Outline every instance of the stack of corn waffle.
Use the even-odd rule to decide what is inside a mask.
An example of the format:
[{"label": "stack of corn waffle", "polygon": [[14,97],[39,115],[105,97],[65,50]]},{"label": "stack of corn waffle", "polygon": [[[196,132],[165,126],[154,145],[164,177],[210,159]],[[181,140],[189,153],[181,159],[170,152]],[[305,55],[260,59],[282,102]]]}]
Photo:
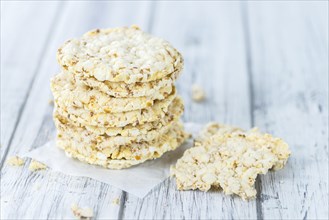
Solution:
[{"label": "stack of corn waffle", "polygon": [[141,163],[147,160],[157,158],[166,152],[177,148],[188,137],[179,121],[184,109],[182,99],[177,95],[174,83],[181,72],[183,67],[183,60],[179,52],[164,40],[148,35],[135,26],[129,27],[90,31],[85,34],[79,39],[70,40],[58,49],[57,59],[62,71],[51,80],[51,87],[55,101],[54,119],[57,130],[57,146],[63,149],[67,155],[85,162],[98,165],[112,169],[120,169]]}]

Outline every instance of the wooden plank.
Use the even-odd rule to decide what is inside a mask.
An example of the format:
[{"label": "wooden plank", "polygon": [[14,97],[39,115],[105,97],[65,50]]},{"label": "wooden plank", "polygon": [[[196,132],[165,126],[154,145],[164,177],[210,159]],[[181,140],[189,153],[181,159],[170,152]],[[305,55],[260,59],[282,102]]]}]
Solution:
[{"label": "wooden plank", "polygon": [[[177,192],[173,181],[168,180],[155,189],[143,201],[105,184],[85,178],[69,177],[61,174],[45,171],[34,173],[27,171],[28,163],[23,169],[5,166],[1,174],[1,218],[21,219],[72,218],[69,207],[75,202],[95,209],[96,218],[115,218],[120,217],[128,219],[163,218],[202,218],[206,219],[231,218],[299,219],[304,218],[319,219],[328,217],[328,122],[328,25],[328,3],[324,2],[315,4],[294,2],[290,3],[252,3],[242,17],[238,3],[211,2],[206,5],[196,2],[162,2],[157,5],[146,3],[99,2],[95,4],[86,2],[69,2],[62,10],[50,39],[49,47],[40,58],[40,67],[29,94],[16,92],[23,86],[27,92],[25,83],[31,78],[27,77],[15,85],[6,79],[7,92],[5,97],[24,104],[24,97],[29,97],[24,107],[8,155],[19,153],[43,144],[54,132],[51,117],[52,107],[47,104],[50,93],[47,86],[50,77],[58,68],[54,58],[56,48],[66,39],[79,35],[90,28],[125,25],[135,23],[170,41],[182,51],[186,62],[185,72],[178,83],[179,90],[186,102],[185,121],[207,122],[211,120],[235,124],[247,128],[254,123],[262,129],[284,138],[290,143],[293,151],[292,157],[285,169],[261,178],[259,184],[262,191],[257,202],[246,203],[237,198],[230,198],[219,192]],[[200,104],[192,102],[190,98],[190,85],[195,82],[203,85],[209,97],[205,103]],[[9,117],[2,122],[8,130],[2,138],[9,138],[13,125]],[[7,39],[15,34],[20,25],[14,25],[7,32]],[[252,76],[251,86],[253,97],[249,96],[248,74]],[[111,203],[115,198],[120,198],[121,207]],[[30,60],[34,60],[41,56],[24,54]],[[25,70],[29,75],[32,68],[27,67],[15,73]],[[6,148],[6,142],[1,139],[1,144]],[[252,45],[247,48],[244,39]],[[12,104],[13,118],[16,110]],[[19,52],[13,51],[12,54],[19,56]],[[3,76],[10,72],[2,71]],[[11,113],[11,107],[5,111]],[[14,45],[7,44],[8,49]],[[2,68],[10,65],[6,64]]]},{"label": "wooden plank", "polygon": [[49,7],[44,7],[48,4],[44,3],[37,4],[34,2],[6,2],[1,2],[1,53],[2,55],[1,62],[1,137],[0,158],[2,162],[11,143],[24,107],[25,109],[26,100],[36,75],[39,69],[40,59],[43,55],[52,31],[52,27],[59,9],[59,4],[55,2],[49,3]]},{"label": "wooden plank", "polygon": [[[59,70],[55,57],[57,47],[67,39],[81,35],[85,31],[95,28],[119,26],[137,23],[143,26],[148,26],[147,21],[150,3],[114,2],[71,2],[64,5],[58,18],[56,25],[52,27],[54,30],[45,53],[41,59],[39,73],[36,77],[32,87],[20,120],[18,124],[16,133],[11,144],[8,155],[18,154],[27,151],[44,143],[54,134],[54,128],[51,117],[52,107],[48,104],[48,100],[51,95],[49,88],[49,78]],[[73,202],[94,208],[96,218],[117,218],[120,211],[120,206],[110,203],[117,198],[121,198],[122,191],[97,181],[86,178],[71,177],[49,171],[33,173],[27,170],[28,162],[22,169],[4,165],[1,175],[1,199],[1,218],[6,219],[43,219],[50,218],[55,219],[72,218],[70,207]]]},{"label": "wooden plank", "polygon": [[248,12],[249,20],[249,29],[251,64],[251,72],[253,80],[254,96],[254,111],[255,125],[286,140],[290,144],[292,155],[287,165],[283,170],[261,177],[261,206],[259,217],[266,219],[328,219],[328,213],[328,2],[296,2],[271,2],[261,3],[249,2]]},{"label": "wooden plank", "polygon": [[[184,117],[184,121],[192,121],[202,123],[206,123],[212,120],[225,123],[232,123],[247,128],[251,125],[249,99],[248,77],[246,63],[246,54],[240,7],[239,3],[215,2],[176,2],[163,2],[156,4],[152,33],[168,40],[183,53],[185,61],[185,70],[178,82],[179,93],[183,96],[186,108]],[[131,195],[127,195],[122,217],[126,219],[247,219],[253,219],[257,218],[255,201],[245,202],[239,198],[226,196],[221,192],[216,191],[208,192],[193,191],[181,192],[177,191],[173,180],[168,180],[156,187],[145,199],[139,199]],[[206,101],[202,103],[196,103],[191,100],[190,92],[192,83],[197,83],[204,87],[208,96]]]}]

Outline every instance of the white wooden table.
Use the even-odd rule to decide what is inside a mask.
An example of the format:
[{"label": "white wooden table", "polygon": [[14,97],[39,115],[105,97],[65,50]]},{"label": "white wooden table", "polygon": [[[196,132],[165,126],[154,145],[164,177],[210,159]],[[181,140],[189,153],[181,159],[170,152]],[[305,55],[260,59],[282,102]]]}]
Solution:
[{"label": "white wooden table", "polygon": [[[236,2],[216,1],[202,2],[102,2],[41,2],[1,2],[1,215],[2,219],[52,219],[73,218],[70,208],[72,203],[93,208],[96,219],[324,219],[328,217],[328,1],[296,1]],[[52,98],[49,87],[49,78],[60,70],[55,59],[56,50],[65,40],[79,36],[90,29],[121,26],[139,24],[143,29],[168,40],[181,51],[185,59],[185,70],[178,82],[178,88],[185,101],[186,109],[183,120],[205,123],[211,121],[233,124],[247,128],[256,126],[285,140],[290,144],[292,155],[287,165],[283,170],[257,178],[258,198],[247,203],[236,197],[225,196],[220,192],[176,191],[174,181],[168,179],[156,188],[144,199],[137,198],[109,185],[87,178],[69,176],[51,171],[32,172],[28,171],[29,159],[23,167],[10,167],[5,162],[7,157],[36,148],[46,142],[55,132],[52,120],[52,107],[47,101]],[[205,87],[208,97],[204,103],[193,103],[190,96],[190,87],[193,82]],[[111,203],[116,198],[120,199],[119,205]]]}]

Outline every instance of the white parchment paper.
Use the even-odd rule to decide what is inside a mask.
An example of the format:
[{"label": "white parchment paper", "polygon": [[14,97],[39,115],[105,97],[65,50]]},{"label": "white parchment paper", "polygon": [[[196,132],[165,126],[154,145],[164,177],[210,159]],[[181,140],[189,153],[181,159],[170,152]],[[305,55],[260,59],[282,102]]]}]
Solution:
[{"label": "white parchment paper", "polygon": [[[45,164],[54,171],[57,171],[68,175],[89,177],[111,185],[141,198],[145,197],[154,187],[162,182],[169,177],[170,166],[176,163],[177,160],[182,156],[184,151],[192,146],[192,141],[191,139],[187,141],[180,147],[174,151],[166,153],[162,157],[155,160],[148,161],[139,165],[130,168],[119,170],[111,170],[96,166],[83,163],[75,159],[70,158],[65,155],[64,151],[55,146],[55,141],[52,140],[41,146],[21,156],[32,158]],[[186,131],[196,135],[202,127],[202,125],[194,123],[184,123]]]}]

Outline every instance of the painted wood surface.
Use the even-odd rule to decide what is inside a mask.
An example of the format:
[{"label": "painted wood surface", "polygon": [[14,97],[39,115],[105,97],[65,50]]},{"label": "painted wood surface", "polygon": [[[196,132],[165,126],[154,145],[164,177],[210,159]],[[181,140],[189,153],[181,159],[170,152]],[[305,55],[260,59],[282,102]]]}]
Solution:
[{"label": "painted wood surface", "polygon": [[[1,180],[1,219],[68,219],[73,217],[69,207],[74,203],[93,208],[96,219],[324,219],[328,218],[328,56],[328,1],[312,2],[196,2],[115,2],[61,2],[1,2]],[[55,58],[56,50],[65,40],[78,36],[90,29],[138,24],[144,29],[169,41],[183,53],[185,61],[185,71],[177,83],[179,93],[183,96],[186,107],[183,120],[204,123],[215,121],[237,125],[246,128],[257,126],[266,131],[283,138],[290,144],[292,151],[291,159],[283,170],[258,178],[256,186],[259,192],[256,201],[245,202],[236,197],[226,196],[216,190],[206,193],[197,191],[177,192],[173,179],[167,179],[142,200],[111,186],[88,178],[72,177],[51,171],[31,172],[27,169],[30,160],[22,167],[11,167],[3,162],[10,156],[28,151],[41,145],[51,138],[55,132],[51,116],[53,107],[47,103],[51,96],[48,79],[59,71]],[[190,92],[193,82],[205,87],[207,95],[206,102],[196,103],[191,100]],[[112,203],[119,198],[119,204]]]}]

